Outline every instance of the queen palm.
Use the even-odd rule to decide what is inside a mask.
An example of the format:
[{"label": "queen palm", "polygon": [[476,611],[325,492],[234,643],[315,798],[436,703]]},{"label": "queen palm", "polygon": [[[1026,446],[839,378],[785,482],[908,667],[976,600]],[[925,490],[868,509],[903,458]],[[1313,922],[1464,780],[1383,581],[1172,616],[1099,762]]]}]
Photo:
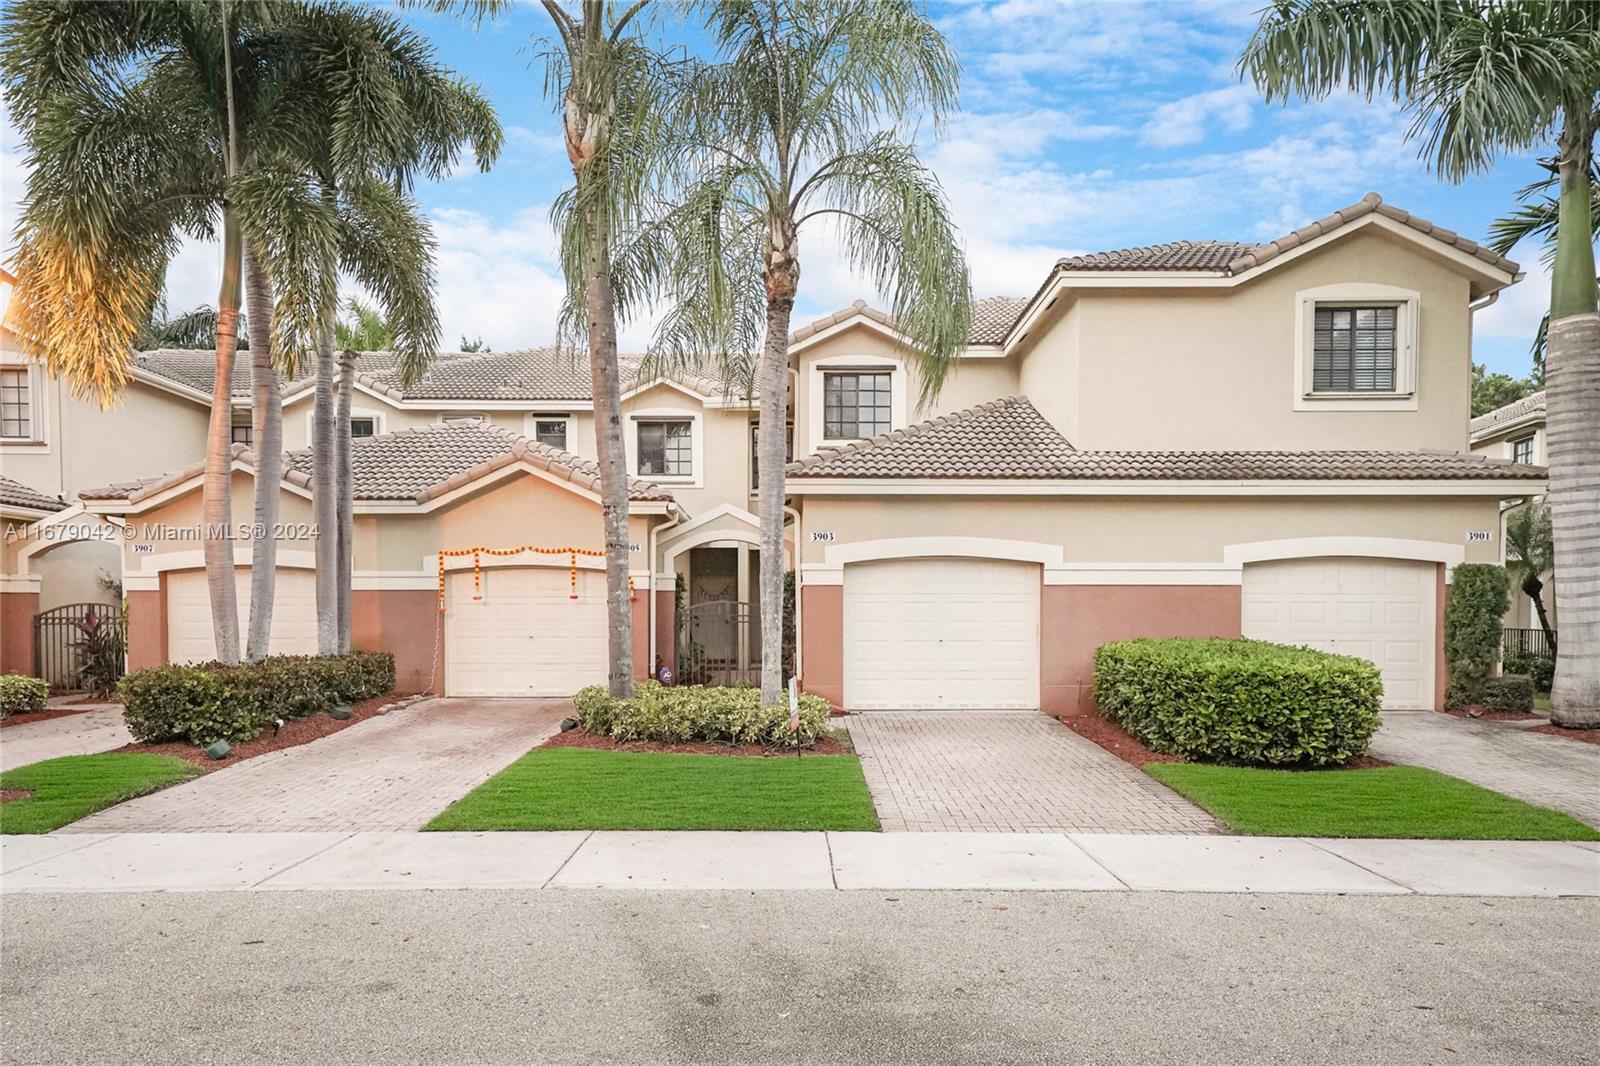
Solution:
[{"label": "queen palm", "polygon": [[1546,368],[1550,493],[1561,639],[1551,700],[1552,722],[1573,727],[1600,727],[1600,492],[1600,348],[1591,204],[1596,95],[1600,90],[1600,5],[1568,0],[1534,0],[1513,4],[1442,0],[1426,4],[1394,0],[1280,0],[1264,14],[1239,64],[1270,100],[1294,96],[1322,97],[1339,90],[1391,97],[1413,112],[1412,136],[1419,137],[1441,176],[1454,182],[1487,169],[1504,154],[1554,147],[1558,189]]},{"label": "queen palm", "polygon": [[1551,519],[1548,506],[1534,500],[1508,514],[1505,526],[1506,567],[1513,587],[1519,588],[1533,603],[1540,627],[1551,650],[1557,651],[1557,634],[1550,623],[1542,596],[1543,576],[1552,572],[1554,565]]},{"label": "queen palm", "polygon": [[762,641],[761,700],[770,705],[781,698],[784,552],[788,339],[801,276],[800,236],[830,226],[855,267],[887,295],[899,331],[920,354],[923,396],[938,392],[952,357],[967,343],[971,282],[942,188],[892,126],[906,116],[925,117],[937,126],[956,102],[959,67],[940,34],[913,0],[715,0],[708,9],[718,60],[688,76],[679,127],[688,131],[680,207],[661,231],[677,250],[664,265],[649,247],[640,253],[640,274],[666,276],[673,303],[655,342],[658,357],[673,360],[715,357],[727,364],[760,346],[753,381],[759,393],[758,460],[761,625]]}]

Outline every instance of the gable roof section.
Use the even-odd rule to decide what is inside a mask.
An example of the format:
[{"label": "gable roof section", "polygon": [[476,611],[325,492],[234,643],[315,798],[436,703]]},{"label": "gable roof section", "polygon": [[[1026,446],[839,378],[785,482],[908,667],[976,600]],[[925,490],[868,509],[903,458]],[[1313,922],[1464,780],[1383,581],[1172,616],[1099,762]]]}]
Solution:
[{"label": "gable roof section", "polygon": [[1077,450],[1042,416],[1026,397],[1009,397],[947,415],[861,442],[824,450],[788,466],[788,476],[799,483],[811,479],[912,480],[1153,480],[1170,481],[1483,480],[1543,480],[1545,469],[1454,453],[1383,451],[1289,451]]},{"label": "gable roof section", "polygon": [[66,509],[69,505],[63,500],[49,495],[8,477],[0,476],[0,507],[8,507],[28,510],[54,513]]},{"label": "gable roof section", "polygon": [[1469,423],[1469,436],[1475,441],[1492,435],[1506,428],[1520,423],[1541,421],[1544,417],[1546,406],[1546,390],[1540,390],[1523,398],[1471,419]]},{"label": "gable roof section", "polygon": [[[525,462],[588,491],[599,492],[599,470],[594,463],[510,432],[478,419],[451,419],[444,422],[355,440],[353,444],[353,498],[359,501],[390,501],[424,503],[471,483],[513,463]],[[203,475],[204,462],[177,472],[82,492],[84,500],[112,500],[137,503]],[[285,455],[284,481],[292,486],[310,489],[314,485],[312,452],[306,449]],[[648,482],[630,479],[630,500],[671,502],[671,493]],[[233,460],[254,470],[255,454],[243,445],[233,445]]]},{"label": "gable roof section", "polygon": [[1067,257],[1058,261],[1057,268],[1061,270],[1102,270],[1223,271],[1253,246],[1237,242],[1180,240],[1173,242]]},{"label": "gable roof section", "polygon": [[[990,297],[973,301],[968,340],[970,345],[996,345],[1002,342],[1010,328],[1031,301],[1020,297]],[[863,300],[856,300],[848,307],[815,320],[791,332],[789,340],[791,346],[804,342],[834,326],[859,318],[869,321],[892,331],[899,329],[896,320],[887,313],[870,306]]]}]

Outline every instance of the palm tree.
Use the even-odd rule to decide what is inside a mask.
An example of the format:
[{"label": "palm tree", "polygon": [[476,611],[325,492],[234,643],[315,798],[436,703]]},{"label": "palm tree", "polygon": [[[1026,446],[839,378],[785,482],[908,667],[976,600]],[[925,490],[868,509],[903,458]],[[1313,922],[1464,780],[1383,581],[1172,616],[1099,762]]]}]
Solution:
[{"label": "palm tree", "polygon": [[[215,307],[204,305],[175,315],[170,313],[166,298],[162,296],[158,298],[150,314],[149,321],[136,338],[134,346],[139,352],[159,349],[211,349],[215,342],[217,314]],[[249,347],[251,331],[247,323],[248,316],[241,316],[239,347],[244,350]]]},{"label": "palm tree", "polygon": [[343,350],[359,351],[386,351],[392,349],[395,343],[395,334],[376,307],[352,296],[343,302],[347,318],[342,317],[335,322],[334,337],[336,345]]},{"label": "palm tree", "polygon": [[1507,519],[1505,529],[1506,564],[1509,578],[1533,603],[1540,626],[1552,651],[1557,651],[1557,635],[1549,621],[1542,597],[1543,585],[1542,576],[1554,571],[1554,557],[1550,510],[1542,503],[1533,501],[1511,512]]},{"label": "palm tree", "polygon": [[1484,4],[1474,0],[1440,0],[1427,4],[1373,0],[1280,0],[1264,13],[1239,66],[1269,98],[1322,97],[1339,90],[1390,96],[1415,114],[1412,129],[1442,177],[1453,182],[1487,169],[1501,156],[1554,145],[1558,186],[1546,370],[1549,491],[1563,638],[1551,697],[1552,723],[1575,727],[1600,727],[1600,494],[1593,490],[1600,481],[1600,301],[1593,246],[1592,188],[1596,96],[1600,89],[1600,6],[1575,0],[1531,0],[1515,4]]},{"label": "palm tree", "polygon": [[923,398],[937,394],[953,357],[967,344],[971,296],[967,265],[941,187],[903,138],[882,126],[923,114],[937,126],[957,100],[958,65],[941,36],[914,0],[718,0],[710,5],[710,28],[719,53],[717,62],[689,73],[679,126],[688,131],[680,208],[661,231],[676,247],[669,263],[650,263],[657,253],[643,249],[638,273],[666,275],[674,299],[654,344],[658,357],[673,361],[712,357],[731,370],[740,352],[761,351],[753,379],[759,394],[758,455],[761,625],[762,641],[761,700],[768,705],[781,699],[784,554],[788,341],[801,272],[799,237],[829,222],[857,268],[887,294],[900,332],[920,353]]},{"label": "palm tree", "polygon": [[[1517,191],[1518,208],[1491,223],[1488,246],[1503,255],[1508,255],[1514,247],[1525,239],[1540,238],[1544,244],[1543,259],[1547,264],[1554,255],[1560,201],[1549,193],[1559,182],[1559,164],[1554,160],[1542,160],[1540,165],[1550,172],[1548,176]],[[1543,387],[1549,328],[1549,312],[1541,318],[1531,345],[1533,368],[1532,381],[1535,388]],[[1591,242],[1600,241],[1600,180],[1591,172],[1590,198]]]}]

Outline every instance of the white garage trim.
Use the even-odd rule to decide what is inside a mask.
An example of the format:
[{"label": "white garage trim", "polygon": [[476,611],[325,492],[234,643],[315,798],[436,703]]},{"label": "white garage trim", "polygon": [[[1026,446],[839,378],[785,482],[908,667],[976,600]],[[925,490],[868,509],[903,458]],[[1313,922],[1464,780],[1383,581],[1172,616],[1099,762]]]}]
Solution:
[{"label": "white garage trim", "polygon": [[1446,566],[1446,583],[1452,579],[1454,567],[1466,561],[1464,544],[1406,539],[1351,536],[1329,536],[1250,542],[1224,546],[1223,561],[1241,566],[1246,563],[1287,559],[1325,557],[1354,557],[1400,559],[1440,563]]},{"label": "white garage trim", "polygon": [[605,682],[607,672],[607,614],[604,572],[584,568],[578,575],[578,599],[571,598],[568,584],[570,571],[564,566],[525,566],[492,568],[484,574],[480,592],[468,572],[453,571],[447,581],[445,629],[445,695],[501,697],[569,697],[585,685]]},{"label": "white garage trim", "polygon": [[[138,557],[142,565],[139,571],[125,571],[123,578],[125,591],[158,591],[160,573],[178,570],[205,569],[204,551],[183,551]],[[282,569],[315,569],[315,552],[282,549],[281,545],[277,553],[277,568]],[[252,566],[253,548],[236,545],[233,552],[235,568]]]},{"label": "white garage trim", "polygon": [[[203,568],[170,572],[166,594],[166,640],[168,661],[175,663],[207,661],[216,657],[215,632],[207,576]],[[295,654],[314,655],[317,651],[317,636],[314,574],[306,569],[280,568],[276,588],[269,651],[273,655]],[[238,568],[235,572],[239,633],[246,629],[249,601],[250,573]]]},{"label": "white garage trim", "polygon": [[824,551],[824,563],[804,566],[804,583],[808,585],[843,585],[843,567],[853,563],[930,557],[971,558],[1036,563],[1044,567],[1047,584],[1052,570],[1061,570],[1064,566],[1064,551],[1061,545],[991,538],[942,536],[893,538],[828,545]]}]

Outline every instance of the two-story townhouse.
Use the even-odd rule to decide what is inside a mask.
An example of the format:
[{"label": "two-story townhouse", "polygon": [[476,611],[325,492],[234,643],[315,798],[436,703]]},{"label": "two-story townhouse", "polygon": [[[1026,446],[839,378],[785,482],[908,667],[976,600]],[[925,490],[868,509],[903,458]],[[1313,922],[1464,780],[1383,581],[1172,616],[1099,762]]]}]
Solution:
[{"label": "two-story townhouse", "polygon": [[[1547,463],[1545,416],[1545,392],[1541,390],[1521,399],[1471,419],[1469,427],[1470,448],[1473,454],[1520,463],[1542,465]],[[1543,635],[1534,633],[1539,627],[1536,611],[1531,599],[1519,589],[1513,589],[1510,607],[1504,619],[1505,628],[1524,631],[1518,638],[1523,643],[1539,646]],[[1552,626],[1556,625],[1556,601],[1553,575],[1543,575],[1544,587],[1541,598]],[[1505,523],[1521,500],[1508,500],[1502,511],[1502,532]],[[1505,562],[1505,546],[1502,538],[1501,561]],[[1530,494],[1529,500],[1543,499],[1540,495]]]},{"label": "two-story townhouse", "polygon": [[803,458],[789,472],[799,518],[802,675],[807,688],[848,709],[1014,707],[1067,715],[1091,709],[1095,647],[1128,636],[1245,636],[1348,652],[1379,664],[1390,708],[1436,707],[1445,689],[1441,616],[1455,564],[1497,560],[1500,500],[1540,490],[1542,467],[1466,454],[1472,309],[1519,277],[1515,263],[1371,196],[1274,242],[1183,242],[1063,259],[1029,298],[981,302],[972,345],[931,410],[911,415],[918,379],[888,319],[861,306],[799,333]]}]

